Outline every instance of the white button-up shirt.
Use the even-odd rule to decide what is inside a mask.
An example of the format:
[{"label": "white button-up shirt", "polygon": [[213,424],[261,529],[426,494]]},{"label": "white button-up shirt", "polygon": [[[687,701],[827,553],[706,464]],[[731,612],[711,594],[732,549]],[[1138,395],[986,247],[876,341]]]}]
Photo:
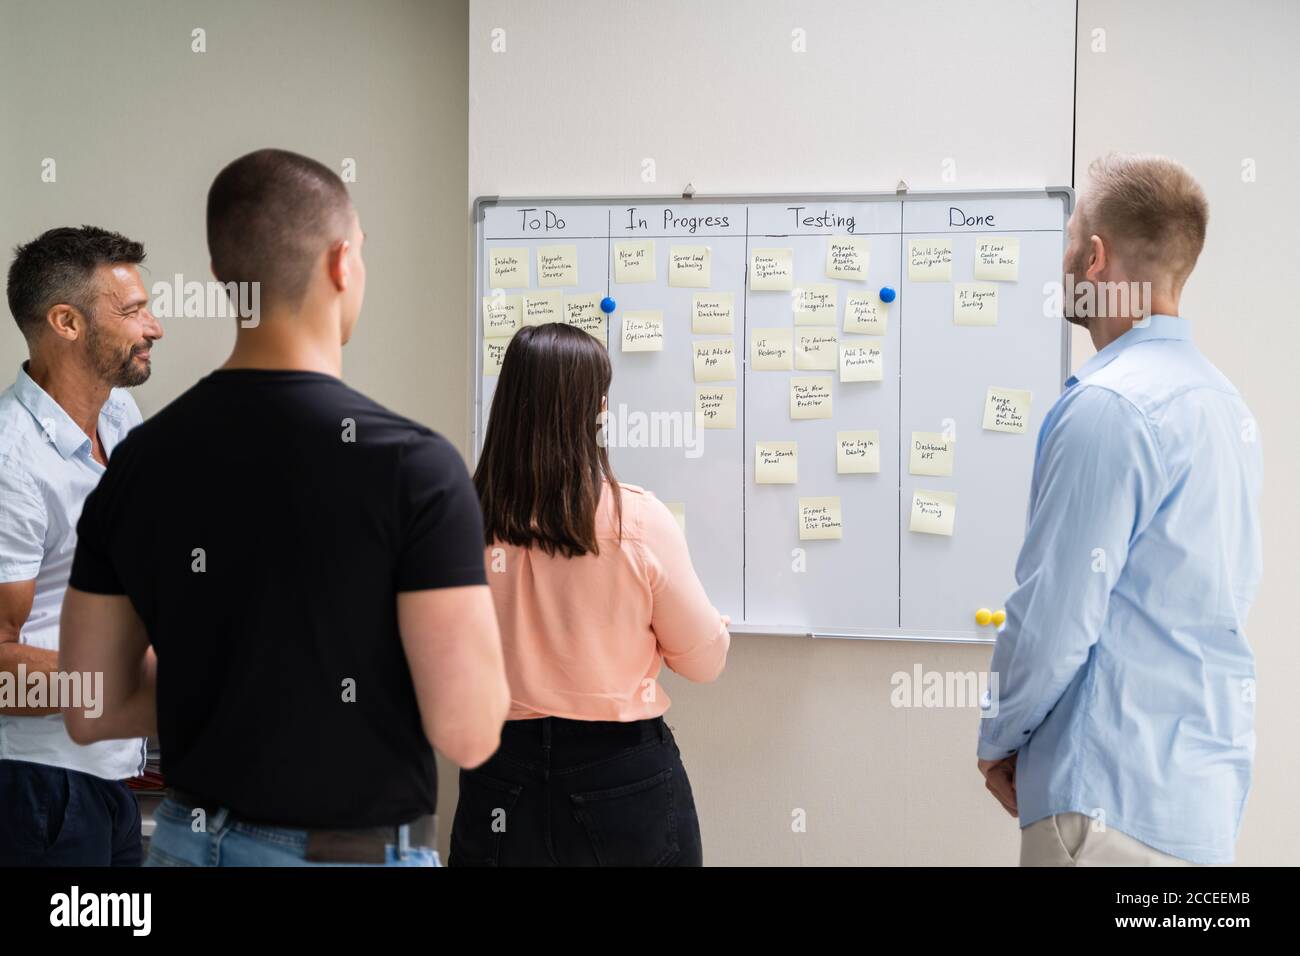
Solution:
[{"label": "white button-up shirt", "polygon": [[[76,527],[85,500],[105,470],[93,457],[91,440],[59,405],[23,369],[13,385],[0,394],[0,583],[36,580],[32,609],[19,634],[20,643],[48,650],[58,650],[61,608],[77,544]],[[0,712],[0,760],[18,760],[75,770],[106,779],[125,779],[143,771],[145,750],[143,739],[113,740],[78,746],[68,737],[61,715],[17,716]],[[98,434],[106,456],[142,418],[134,401],[123,389],[112,390],[99,415]]]}]

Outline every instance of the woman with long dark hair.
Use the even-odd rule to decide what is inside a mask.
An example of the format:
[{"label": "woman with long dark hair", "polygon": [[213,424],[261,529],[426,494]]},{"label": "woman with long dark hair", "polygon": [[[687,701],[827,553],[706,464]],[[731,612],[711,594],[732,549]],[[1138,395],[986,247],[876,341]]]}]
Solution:
[{"label": "woman with long dark hair", "polygon": [[662,718],[671,703],[657,679],[662,663],[691,680],[712,681],[722,672],[729,643],[728,621],[712,607],[692,567],[684,536],[668,508],[647,491],[615,480],[599,430],[612,376],[606,347],[582,330],[554,322],[518,330],[504,355],[475,481],[485,521],[486,561],[503,643],[512,701],[500,748],[486,764],[460,774],[460,795],[451,838],[450,865],[701,865],[702,849],[693,795],[674,738]]}]

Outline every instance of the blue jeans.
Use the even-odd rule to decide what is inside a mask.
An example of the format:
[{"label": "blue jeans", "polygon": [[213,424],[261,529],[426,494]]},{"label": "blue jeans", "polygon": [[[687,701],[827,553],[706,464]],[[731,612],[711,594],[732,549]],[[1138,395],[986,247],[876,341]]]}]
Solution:
[{"label": "blue jeans", "polygon": [[155,867],[212,866],[230,867],[301,866],[365,866],[432,867],[441,865],[437,853],[433,848],[387,845],[387,861],[381,864],[318,863],[307,861],[305,857],[307,834],[305,830],[264,825],[232,820],[224,808],[205,821],[205,830],[195,832],[190,808],[166,798],[154,813],[156,828],[150,841],[149,856],[145,866]]}]

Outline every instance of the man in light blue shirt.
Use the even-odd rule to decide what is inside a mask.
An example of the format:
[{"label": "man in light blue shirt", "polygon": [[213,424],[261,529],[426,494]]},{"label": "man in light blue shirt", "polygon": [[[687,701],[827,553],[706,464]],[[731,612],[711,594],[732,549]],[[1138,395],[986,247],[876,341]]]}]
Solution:
[{"label": "man in light blue shirt", "polygon": [[115,233],[84,227],[53,229],[18,249],[8,275],[7,294],[11,310],[28,343],[30,356],[13,385],[0,394],[0,865],[138,865],[141,855],[139,811],[123,779],[138,775],[144,767],[144,741],[138,738],[79,745],[68,736],[59,707],[74,706],[95,717],[103,698],[102,676],[61,674],[58,664],[60,617],[76,545],[76,526],[85,499],[97,485],[115,445],[142,419],[138,408],[122,387],[140,384],[149,376],[151,345],[163,332],[150,312],[137,267],[144,257],[143,246]]},{"label": "man in light blue shirt", "polygon": [[[1263,465],[1255,420],[1234,386],[1193,346],[1189,321],[1178,316],[1179,295],[1203,245],[1208,212],[1203,192],[1183,166],[1157,157],[1111,156],[1092,165],[1092,185],[1071,217],[1065,261],[1067,318],[1088,328],[1098,352],[1081,367],[1047,415],[1038,436],[1026,536],[990,669],[998,675],[997,713],[981,721],[978,754],[988,788],[1022,825],[1021,865],[1168,865],[1230,863],[1250,782],[1254,750],[1254,664],[1243,626],[1262,572],[1258,504]],[[1115,289],[1139,293],[1116,309]]]}]

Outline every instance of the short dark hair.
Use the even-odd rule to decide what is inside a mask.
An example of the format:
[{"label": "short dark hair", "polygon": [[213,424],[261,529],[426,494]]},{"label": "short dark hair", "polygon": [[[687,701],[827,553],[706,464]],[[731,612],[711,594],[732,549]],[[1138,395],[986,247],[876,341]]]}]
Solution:
[{"label": "short dark hair", "polygon": [[219,172],[209,191],[206,211],[208,244],[214,275],[222,282],[259,282],[261,300],[294,307],[301,303],[310,278],[312,264],[331,243],[345,237],[350,220],[351,201],[342,180],[326,166],[310,158],[282,149],[262,149],[236,159]]},{"label": "short dark hair", "polygon": [[97,290],[93,286],[94,271],[100,266],[124,263],[138,265],[146,258],[144,245],[118,233],[85,224],[81,228],[61,227],[48,230],[31,242],[16,247],[7,280],[7,297],[10,310],[21,331],[30,342],[42,328],[49,310],[59,304],[72,305],[92,319]]}]

